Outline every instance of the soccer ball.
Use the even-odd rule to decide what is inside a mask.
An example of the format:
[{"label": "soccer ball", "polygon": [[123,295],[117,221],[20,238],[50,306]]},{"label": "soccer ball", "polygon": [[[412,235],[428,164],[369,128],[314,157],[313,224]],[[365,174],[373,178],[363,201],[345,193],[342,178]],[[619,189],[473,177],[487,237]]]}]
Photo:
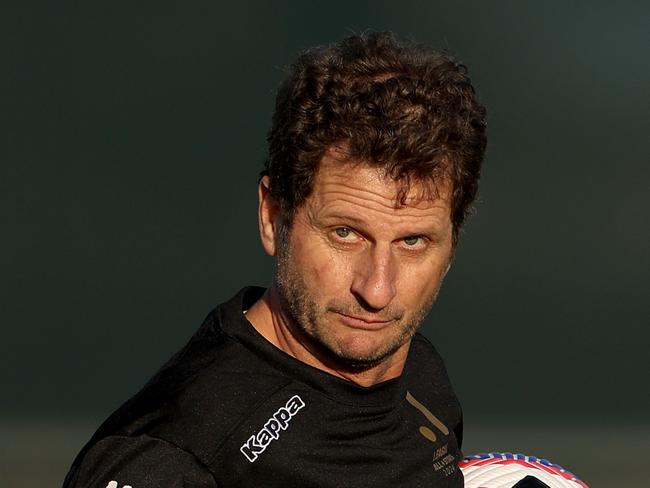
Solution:
[{"label": "soccer ball", "polygon": [[588,486],[574,475],[561,467],[544,459],[521,454],[503,453],[485,453],[465,457],[459,464],[465,479],[465,488],[588,488]]}]

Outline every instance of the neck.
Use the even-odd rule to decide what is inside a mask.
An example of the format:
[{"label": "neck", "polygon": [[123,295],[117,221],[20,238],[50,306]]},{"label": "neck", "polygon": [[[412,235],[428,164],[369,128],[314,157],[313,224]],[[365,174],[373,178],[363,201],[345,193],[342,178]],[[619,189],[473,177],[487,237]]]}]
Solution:
[{"label": "neck", "polygon": [[359,370],[346,367],[338,362],[328,354],[324,354],[316,344],[297,327],[293,324],[293,320],[283,309],[280,298],[275,287],[271,287],[246,313],[246,317],[255,329],[267,340],[281,350],[299,360],[311,366],[361,386],[366,387],[401,376],[408,352],[410,342],[406,343],[394,353],[380,362],[367,368]]}]

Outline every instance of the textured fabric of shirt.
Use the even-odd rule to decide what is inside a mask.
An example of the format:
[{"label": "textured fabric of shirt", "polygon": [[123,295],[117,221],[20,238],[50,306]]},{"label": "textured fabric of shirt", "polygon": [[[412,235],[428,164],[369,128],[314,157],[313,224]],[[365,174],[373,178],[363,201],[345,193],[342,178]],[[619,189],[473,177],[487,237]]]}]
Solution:
[{"label": "textured fabric of shirt", "polygon": [[462,426],[461,411],[439,354],[422,335],[414,335],[402,376],[367,388],[359,386],[302,363],[272,345],[253,328],[243,313],[263,294],[263,288],[244,288],[239,294],[210,313],[196,334],[138,393],[115,412],[102,425],[78,455],[64,483],[64,488],[289,487],[463,487],[463,479],[457,464],[461,457],[460,449]]}]

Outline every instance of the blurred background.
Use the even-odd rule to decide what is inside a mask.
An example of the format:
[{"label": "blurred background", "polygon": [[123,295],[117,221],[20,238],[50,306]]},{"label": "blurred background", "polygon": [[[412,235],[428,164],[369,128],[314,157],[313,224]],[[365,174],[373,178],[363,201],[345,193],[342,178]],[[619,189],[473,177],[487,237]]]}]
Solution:
[{"label": "blurred background", "polygon": [[275,90],[298,50],[367,30],[387,30],[451,52],[467,64],[478,95],[489,111],[489,145],[476,212],[465,228],[451,273],[423,330],[444,356],[467,418],[464,452],[511,451],[545,457],[576,473],[593,487],[648,487],[640,469],[650,448],[648,288],[648,207],[650,103],[650,2],[525,1],[258,2],[66,2],[2,4],[0,15],[2,74],[0,78],[0,328],[0,487],[59,486],[73,458],[101,421],[142,385],[188,339],[209,311],[247,284],[268,284],[272,264],[258,244],[256,221],[256,181],[263,161]]}]

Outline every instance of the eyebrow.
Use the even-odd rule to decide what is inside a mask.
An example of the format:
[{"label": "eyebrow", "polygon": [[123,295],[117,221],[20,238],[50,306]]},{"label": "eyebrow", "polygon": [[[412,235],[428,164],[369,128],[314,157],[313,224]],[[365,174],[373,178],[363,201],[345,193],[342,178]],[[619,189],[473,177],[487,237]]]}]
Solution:
[{"label": "eyebrow", "polygon": [[363,219],[355,216],[336,213],[328,215],[323,217],[323,220],[328,221],[335,220],[350,221],[360,225],[365,225],[366,221]]}]

